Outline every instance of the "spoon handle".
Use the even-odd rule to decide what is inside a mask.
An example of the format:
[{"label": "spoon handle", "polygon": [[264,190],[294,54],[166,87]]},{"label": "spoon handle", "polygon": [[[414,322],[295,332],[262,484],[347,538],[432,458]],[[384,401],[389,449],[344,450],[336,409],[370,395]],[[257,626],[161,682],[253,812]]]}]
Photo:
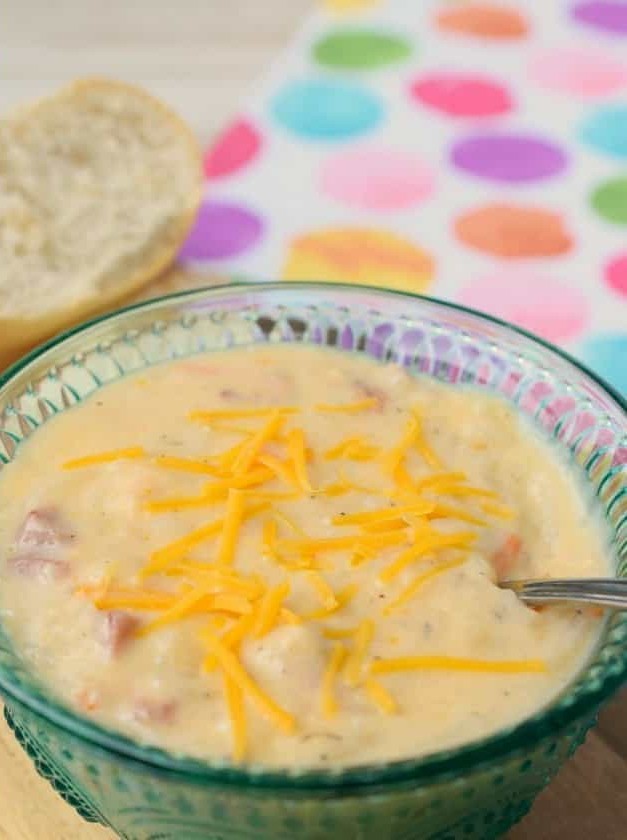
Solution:
[{"label": "spoon handle", "polygon": [[575,602],[592,604],[617,610],[627,610],[627,579],[620,579],[611,578],[605,579],[524,580],[516,581],[502,581],[499,585],[503,588],[511,589],[524,601],[539,604],[553,602]]}]

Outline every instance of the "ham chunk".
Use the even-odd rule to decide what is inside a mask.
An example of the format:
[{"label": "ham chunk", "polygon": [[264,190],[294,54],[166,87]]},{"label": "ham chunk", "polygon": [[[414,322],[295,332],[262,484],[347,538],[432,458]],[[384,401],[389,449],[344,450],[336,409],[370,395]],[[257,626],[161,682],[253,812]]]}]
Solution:
[{"label": "ham chunk", "polygon": [[91,713],[98,709],[100,702],[100,696],[98,691],[93,687],[86,687],[76,694],[76,703],[81,710]]},{"label": "ham chunk", "polygon": [[74,539],[74,535],[67,526],[58,511],[52,508],[40,508],[29,512],[17,534],[14,543],[15,552],[9,557],[9,564],[20,575],[37,578],[45,577],[61,578],[69,573],[69,565],[65,555],[65,548]]},{"label": "ham chunk", "polygon": [[123,651],[126,646],[132,639],[141,622],[139,618],[127,612],[118,610],[106,613],[102,630],[102,641],[111,657],[115,657]]},{"label": "ham chunk", "polygon": [[133,716],[137,722],[148,724],[170,724],[174,722],[176,716],[178,705],[174,700],[158,700],[146,698],[141,698],[136,701],[133,710]]},{"label": "ham chunk", "polygon": [[219,392],[219,396],[227,403],[234,403],[266,405],[283,404],[291,401],[294,397],[294,384],[292,378],[287,374],[281,371],[275,372],[268,372],[262,369],[256,381],[256,385],[253,389],[248,391],[229,387],[222,388]]},{"label": "ham chunk", "polygon": [[66,526],[58,512],[51,508],[34,509],[28,513],[16,538],[16,546],[20,549],[29,548],[33,546],[51,546],[55,547],[71,541],[74,536]]},{"label": "ham chunk", "polygon": [[383,389],[372,385],[360,380],[356,380],[354,383],[355,388],[360,397],[364,399],[373,399],[377,401],[374,410],[379,413],[385,409],[389,400],[388,396]]},{"label": "ham chunk", "polygon": [[522,546],[522,540],[517,534],[509,534],[492,555],[491,560],[498,581],[505,580],[511,577],[515,570],[521,556]]}]

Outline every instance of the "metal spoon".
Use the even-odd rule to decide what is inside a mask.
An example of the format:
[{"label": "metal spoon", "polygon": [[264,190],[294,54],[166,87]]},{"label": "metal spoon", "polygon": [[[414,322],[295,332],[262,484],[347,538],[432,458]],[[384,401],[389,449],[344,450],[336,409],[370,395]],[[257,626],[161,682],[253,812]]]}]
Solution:
[{"label": "metal spoon", "polygon": [[521,600],[536,604],[555,602],[570,602],[587,603],[618,610],[627,610],[627,579],[594,579],[521,580],[499,581],[499,587],[513,590]]}]

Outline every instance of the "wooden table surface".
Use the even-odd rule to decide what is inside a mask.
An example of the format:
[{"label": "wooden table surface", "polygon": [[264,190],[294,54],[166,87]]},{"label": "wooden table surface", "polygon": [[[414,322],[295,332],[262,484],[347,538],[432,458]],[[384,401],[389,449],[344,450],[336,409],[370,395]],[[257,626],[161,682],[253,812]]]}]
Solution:
[{"label": "wooden table surface", "polygon": [[[311,4],[308,0],[187,0],[183,3],[160,4],[150,0],[103,3],[99,0],[26,0],[9,4],[3,13],[0,43],[4,74],[0,89],[0,110],[48,91],[79,75],[103,74],[142,84],[177,108],[205,143],[234,111],[251,81],[260,75],[293,32]],[[538,800],[531,814],[509,835],[509,840],[620,840],[627,837],[627,691],[601,714],[599,726],[572,760]],[[0,839],[18,840],[112,840],[112,832],[85,824],[37,775],[3,723],[0,727]]]}]

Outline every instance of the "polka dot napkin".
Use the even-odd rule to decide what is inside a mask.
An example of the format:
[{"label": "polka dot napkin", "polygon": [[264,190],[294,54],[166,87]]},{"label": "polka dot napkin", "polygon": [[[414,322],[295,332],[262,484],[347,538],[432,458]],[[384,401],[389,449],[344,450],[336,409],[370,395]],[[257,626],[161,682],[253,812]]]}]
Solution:
[{"label": "polka dot napkin", "polygon": [[326,0],[232,123],[206,153],[207,197],[179,260],[198,269],[268,279],[323,279],[386,285],[454,300],[508,319],[572,351],[627,394],[627,0],[582,0],[514,3],[410,0]]}]

